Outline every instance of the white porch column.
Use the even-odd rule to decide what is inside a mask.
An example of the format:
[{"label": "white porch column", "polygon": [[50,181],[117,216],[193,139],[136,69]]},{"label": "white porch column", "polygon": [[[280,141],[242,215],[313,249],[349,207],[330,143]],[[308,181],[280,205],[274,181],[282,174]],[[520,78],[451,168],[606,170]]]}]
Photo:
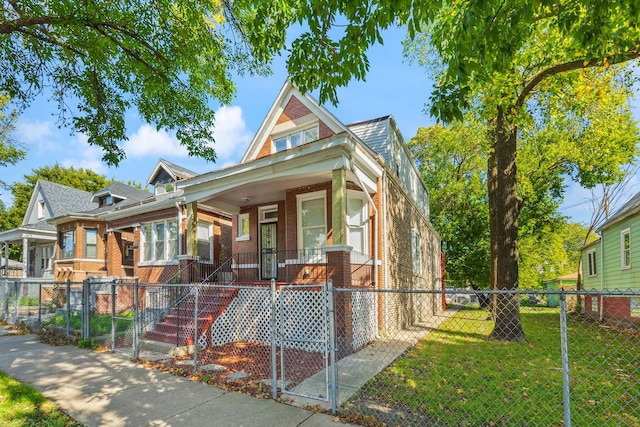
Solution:
[{"label": "white porch column", "polygon": [[4,245],[4,264],[5,268],[4,273],[5,277],[9,278],[9,267],[8,263],[9,259],[9,242],[5,240]]},{"label": "white porch column", "polygon": [[22,277],[27,279],[28,275],[28,264],[29,260],[28,253],[28,240],[27,238],[23,238],[22,257],[23,262],[22,269]]}]

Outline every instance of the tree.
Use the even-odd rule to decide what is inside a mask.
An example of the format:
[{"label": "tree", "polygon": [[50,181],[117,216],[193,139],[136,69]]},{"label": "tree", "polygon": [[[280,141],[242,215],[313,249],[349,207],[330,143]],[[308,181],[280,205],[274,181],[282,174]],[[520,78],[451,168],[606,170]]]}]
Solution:
[{"label": "tree", "polygon": [[88,135],[88,142],[103,149],[105,163],[117,165],[126,154],[118,143],[126,139],[125,114],[134,107],[143,120],[160,128],[176,130],[178,138],[191,154],[214,160],[215,152],[211,146],[214,115],[209,103],[215,99],[223,104],[229,103],[234,93],[231,72],[265,72],[242,37],[234,38],[234,21],[225,21],[225,16],[233,16],[230,10],[234,2],[211,0],[196,1],[170,0],[117,2],[75,1],[4,1],[0,17],[0,92],[8,95],[19,109],[25,108],[38,96],[50,96],[58,105],[60,123]]},{"label": "tree", "polygon": [[[1,93],[0,94],[0,167],[4,167],[8,164],[14,164],[25,158],[26,153],[12,137],[16,116],[14,112],[8,113],[6,112],[9,102],[9,98]],[[2,180],[0,180],[0,185],[4,184]]]},{"label": "tree", "polygon": [[[557,2],[524,1],[507,3],[502,1],[472,2],[442,2],[440,11],[429,20],[429,31],[414,46],[422,47],[424,52],[437,56],[442,65],[437,87],[432,96],[432,113],[445,121],[461,117],[464,109],[470,107],[470,99],[479,99],[487,119],[491,144],[488,169],[491,251],[491,285],[493,289],[512,290],[519,288],[518,220],[522,205],[517,188],[517,150],[519,129],[533,118],[531,104],[544,106],[545,97],[579,80],[580,70],[598,68],[605,69],[613,65],[636,59],[640,54],[640,29],[635,22],[640,8],[636,1],[632,5],[601,1],[584,8],[580,2],[570,0]],[[501,340],[524,340],[516,294],[501,294],[494,300],[495,327],[490,337]],[[585,162],[577,165],[573,175],[584,185],[590,186],[599,181],[615,181],[621,174],[616,166],[595,171]],[[637,152],[634,145],[629,151],[629,163]]]}]

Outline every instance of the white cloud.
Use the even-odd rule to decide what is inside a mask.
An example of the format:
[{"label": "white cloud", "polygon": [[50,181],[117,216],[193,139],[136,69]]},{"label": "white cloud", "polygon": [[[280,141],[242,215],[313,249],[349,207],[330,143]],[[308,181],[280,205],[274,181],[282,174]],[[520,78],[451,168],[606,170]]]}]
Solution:
[{"label": "white cloud", "polygon": [[73,157],[64,158],[60,163],[66,167],[82,168],[91,170],[99,174],[106,175],[109,171],[106,165],[101,161],[103,153],[100,147],[89,145],[87,136],[83,134],[78,134],[75,139],[72,139],[68,147],[67,154],[73,154]]},{"label": "white cloud", "polygon": [[217,110],[215,117],[215,125],[213,132],[215,142],[213,146],[217,154],[218,164],[233,164],[238,162],[244,153],[253,136],[247,129],[243,114],[242,108],[238,106],[225,107],[224,106]]},{"label": "white cloud", "polygon": [[142,124],[135,133],[130,136],[128,140],[124,143],[123,148],[126,154],[127,158],[132,158],[148,156],[152,156],[157,159],[161,157],[187,157],[187,151],[179,142],[176,137],[163,130],[157,130],[147,124]]},{"label": "white cloud", "polygon": [[17,122],[15,131],[17,140],[21,143],[24,143],[32,148],[36,148],[41,151],[56,146],[55,138],[57,137],[55,124],[51,121],[33,120],[22,116]]}]

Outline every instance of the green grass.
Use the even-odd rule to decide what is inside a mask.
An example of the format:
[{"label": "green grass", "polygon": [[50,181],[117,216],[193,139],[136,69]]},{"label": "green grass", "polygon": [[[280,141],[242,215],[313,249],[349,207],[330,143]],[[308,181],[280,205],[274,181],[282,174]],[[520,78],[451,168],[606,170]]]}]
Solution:
[{"label": "green grass", "polygon": [[0,425],[7,427],[34,427],[38,426],[49,427],[63,427],[82,426],[66,414],[60,411],[56,404],[46,399],[40,392],[9,377],[4,372],[0,371]]},{"label": "green grass", "polygon": [[[90,336],[101,336],[111,333],[112,323],[111,315],[105,314],[103,315],[93,315],[90,317],[89,328]],[[132,325],[132,312],[119,314],[116,320],[116,333],[126,332]],[[58,313],[43,323],[43,326],[52,325],[64,328],[66,327],[66,316],[62,313]],[[76,311],[72,311],[71,314],[70,325],[72,330],[80,330],[82,321],[80,313]]]},{"label": "green grass", "polygon": [[[563,424],[563,404],[559,317],[558,312],[547,308],[523,309],[522,320],[527,339],[526,343],[509,343],[486,340],[493,326],[486,310],[461,310],[366,385],[345,406],[346,412],[359,412],[388,424],[469,425],[514,425],[553,426]],[[574,316],[568,321],[572,420],[574,425],[621,426],[640,426],[640,386],[640,334],[631,334],[615,328],[605,327]]]}]

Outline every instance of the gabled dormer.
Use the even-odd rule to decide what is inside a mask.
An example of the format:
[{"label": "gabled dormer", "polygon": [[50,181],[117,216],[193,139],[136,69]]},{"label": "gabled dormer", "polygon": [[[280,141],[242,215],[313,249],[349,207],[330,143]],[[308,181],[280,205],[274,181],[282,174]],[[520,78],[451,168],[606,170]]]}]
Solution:
[{"label": "gabled dormer", "polygon": [[98,208],[107,208],[129,200],[130,201],[138,201],[151,196],[146,191],[118,182],[113,182],[108,186],[94,193],[93,194],[92,201],[98,204]]},{"label": "gabled dormer", "polygon": [[162,194],[168,192],[173,191],[177,188],[176,183],[181,180],[191,178],[197,175],[196,173],[164,159],[160,159],[149,177],[147,184],[154,187],[154,195]]},{"label": "gabled dormer", "polygon": [[321,139],[327,138],[342,132],[348,132],[347,128],[337,118],[321,105],[310,94],[303,94],[288,81],[284,85],[247,150],[241,161],[243,163],[264,157]]}]

